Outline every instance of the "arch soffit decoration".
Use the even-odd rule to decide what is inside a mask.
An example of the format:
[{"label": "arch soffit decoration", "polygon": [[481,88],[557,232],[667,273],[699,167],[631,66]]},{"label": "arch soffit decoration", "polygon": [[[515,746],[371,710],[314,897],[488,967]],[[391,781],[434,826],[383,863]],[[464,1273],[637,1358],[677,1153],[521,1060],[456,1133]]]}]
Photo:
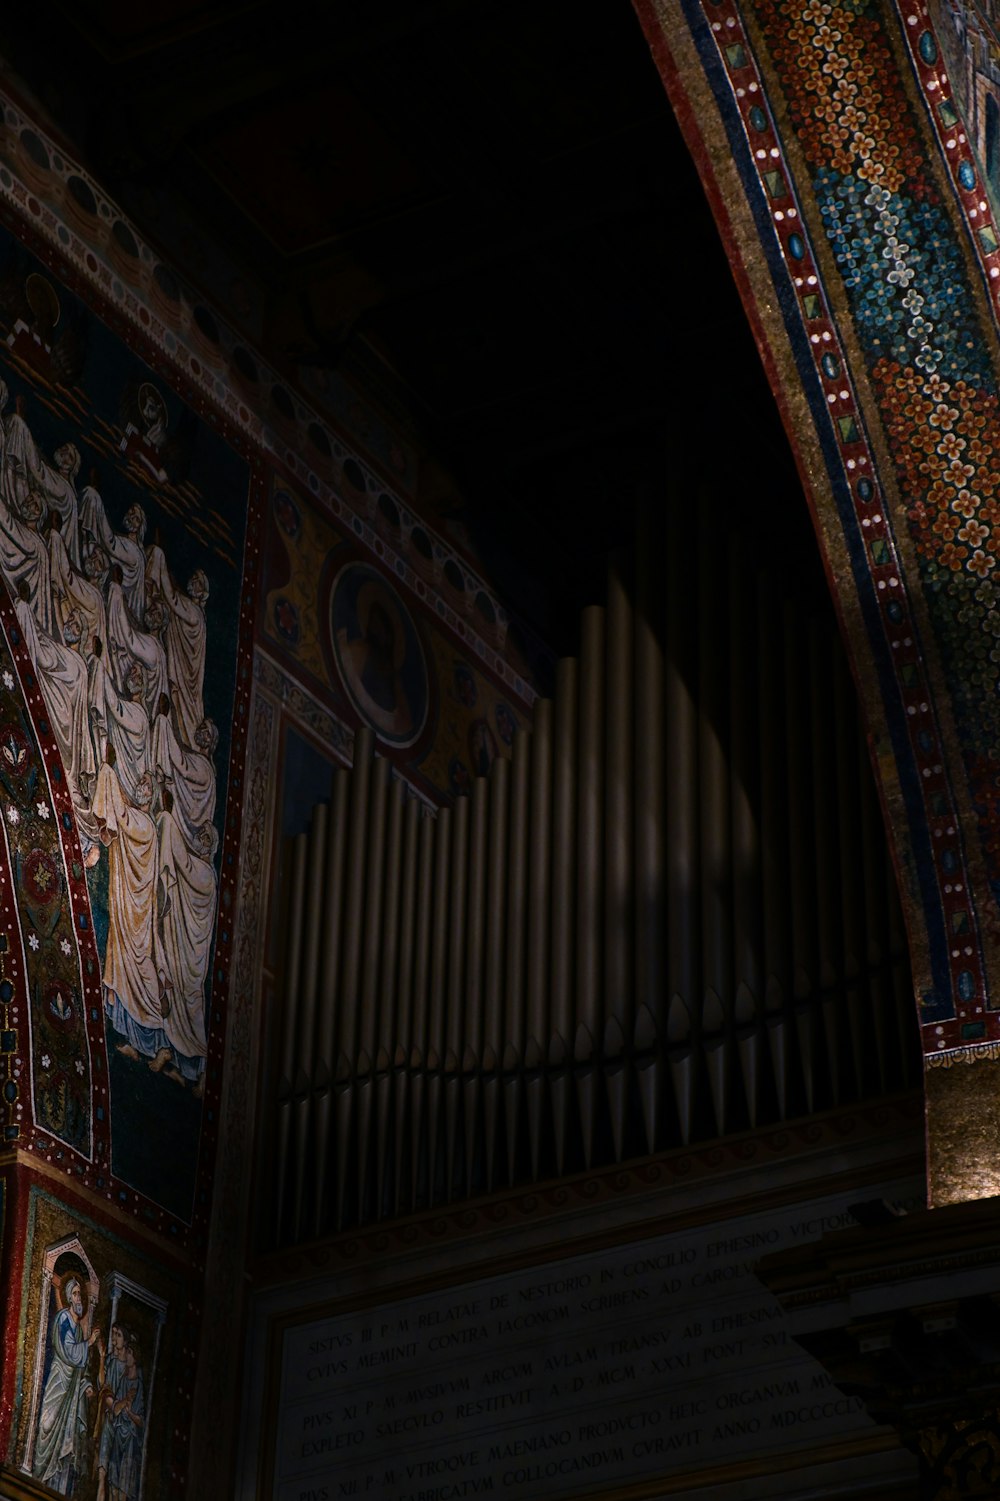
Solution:
[{"label": "arch soffit decoration", "polygon": [[925,1064],[932,1204],[1000,1193],[1000,1170],[992,1166],[1000,1117],[1000,671],[1000,164],[991,184],[985,154],[984,96],[1000,102],[1000,37],[985,36],[975,8],[950,0],[792,0],[633,0],[653,55],[702,177],[797,460],[861,696],[906,911]]}]

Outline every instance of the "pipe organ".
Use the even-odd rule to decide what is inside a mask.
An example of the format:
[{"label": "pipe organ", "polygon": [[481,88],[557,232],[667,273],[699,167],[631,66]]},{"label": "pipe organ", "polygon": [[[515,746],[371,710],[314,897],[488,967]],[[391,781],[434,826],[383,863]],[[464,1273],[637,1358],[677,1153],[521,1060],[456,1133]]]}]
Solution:
[{"label": "pipe organ", "polygon": [[665,540],[647,520],[634,558],[611,561],[606,604],[583,611],[578,657],[557,663],[552,699],[537,702],[533,725],[452,805],[430,814],[375,753],[371,731],[357,734],[353,768],[334,771],[330,795],[286,850],[285,953],[273,1044],[274,1186],[267,1240],[281,1245],[521,1182],[533,1182],[777,1121],[910,1085],[919,1079],[919,1052],[900,909],[854,690],[837,633],[742,556],[738,540],[677,521]]}]

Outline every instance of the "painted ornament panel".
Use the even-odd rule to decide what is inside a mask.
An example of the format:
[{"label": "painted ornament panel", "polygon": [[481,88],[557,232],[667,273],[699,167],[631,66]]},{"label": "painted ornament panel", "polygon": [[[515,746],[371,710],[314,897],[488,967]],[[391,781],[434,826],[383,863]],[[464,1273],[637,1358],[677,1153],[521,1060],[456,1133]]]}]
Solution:
[{"label": "painted ornament panel", "polygon": [[168,1439],[180,1416],[172,1376],[182,1301],[180,1284],[105,1229],[73,1213],[43,1190],[34,1190],[29,1211],[27,1272],[22,1307],[22,1340],[17,1392],[18,1431],[17,1468],[55,1493],[85,1501],[146,1501],[170,1493],[166,1482],[176,1466],[171,1463]]},{"label": "painted ornament panel", "polygon": [[[262,590],[261,635],[265,648],[349,724],[357,720],[373,728],[382,754],[390,755],[419,788],[438,803],[469,792],[473,776],[484,775],[495,756],[509,754],[517,728],[526,720],[534,692],[524,680],[513,675],[497,649],[477,633],[490,627],[485,615],[463,618],[457,630],[446,628],[441,580],[435,586],[437,608],[430,608],[427,583],[420,577],[411,588],[398,567],[391,577],[377,537],[372,555],[364,552],[358,527],[350,537],[298,492],[276,484],[272,494]],[[322,798],[328,787],[325,778],[314,794]]]},{"label": "painted ornament panel", "polygon": [[0,984],[22,973],[28,997],[31,1090],[36,1124],[95,1165],[103,1187],[112,1175],[182,1220],[192,1220],[210,1029],[209,1000],[223,861],[236,862],[233,848],[223,849],[236,685],[249,467],[119,336],[27,251],[7,240],[0,272],[0,617],[0,801],[5,842],[22,935],[0,959]]}]

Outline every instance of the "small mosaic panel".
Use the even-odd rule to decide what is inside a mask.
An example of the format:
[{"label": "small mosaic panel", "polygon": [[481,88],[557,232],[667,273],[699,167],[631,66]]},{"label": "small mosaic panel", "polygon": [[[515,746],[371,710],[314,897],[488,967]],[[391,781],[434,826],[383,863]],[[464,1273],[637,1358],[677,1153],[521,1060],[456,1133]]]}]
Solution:
[{"label": "small mosaic panel", "polygon": [[90,1501],[117,1495],[145,1501],[174,1494],[183,1474],[184,1450],[181,1441],[189,1418],[187,1394],[178,1379],[180,1343],[190,1335],[190,1305],[184,1283],[123,1240],[113,1229],[72,1208],[42,1187],[33,1187],[28,1208],[16,1383],[14,1465],[26,1477],[56,1493]]}]

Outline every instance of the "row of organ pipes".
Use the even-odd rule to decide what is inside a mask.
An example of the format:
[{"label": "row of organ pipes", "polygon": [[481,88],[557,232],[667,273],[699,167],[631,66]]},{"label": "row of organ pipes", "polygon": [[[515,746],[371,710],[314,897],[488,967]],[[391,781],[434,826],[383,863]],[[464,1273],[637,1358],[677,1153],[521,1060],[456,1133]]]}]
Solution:
[{"label": "row of organ pipes", "polygon": [[917,1083],[919,1050],[900,908],[853,683],[831,615],[805,608],[742,554],[739,542],[673,521],[658,540],[649,521],[631,562],[612,560],[605,605],[583,611],[578,657],[558,661],[552,699],[536,701],[532,724],[453,805],[430,813],[375,752],[370,730],[356,735],[353,767],[335,770],[330,795],[285,852],[284,960],[275,1023],[275,1187],[265,1239],[282,1245],[519,1183],[537,1182],[870,1098]]}]

